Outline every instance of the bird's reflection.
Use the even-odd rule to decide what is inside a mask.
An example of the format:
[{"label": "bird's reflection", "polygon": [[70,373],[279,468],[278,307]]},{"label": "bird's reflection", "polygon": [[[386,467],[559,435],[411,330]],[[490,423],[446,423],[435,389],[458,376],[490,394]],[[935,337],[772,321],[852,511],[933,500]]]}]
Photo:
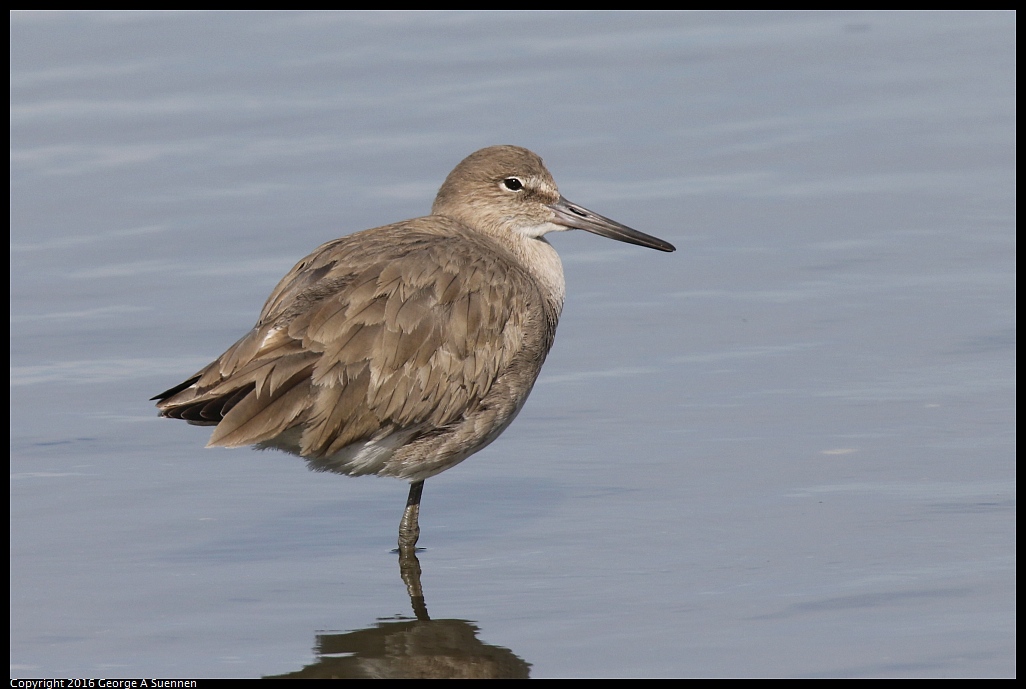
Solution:
[{"label": "bird's reflection", "polygon": [[421,583],[421,567],[413,546],[399,549],[400,574],[407,588],[416,619],[377,622],[373,627],[349,632],[317,634],[315,644],[316,662],[297,671],[272,678],[330,678],[334,679],[359,678],[528,678],[530,665],[506,648],[485,644],[477,638],[478,627],[467,621],[450,619],[433,621],[429,618]]}]

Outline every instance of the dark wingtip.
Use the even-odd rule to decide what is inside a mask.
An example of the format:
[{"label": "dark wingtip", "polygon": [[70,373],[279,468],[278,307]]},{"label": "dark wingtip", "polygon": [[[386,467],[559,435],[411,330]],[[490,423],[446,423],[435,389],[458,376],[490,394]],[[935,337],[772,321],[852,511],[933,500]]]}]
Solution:
[{"label": "dark wingtip", "polygon": [[162,401],[171,397],[186,389],[199,380],[200,376],[195,376],[178,385],[171,388],[151,398],[150,401]]}]

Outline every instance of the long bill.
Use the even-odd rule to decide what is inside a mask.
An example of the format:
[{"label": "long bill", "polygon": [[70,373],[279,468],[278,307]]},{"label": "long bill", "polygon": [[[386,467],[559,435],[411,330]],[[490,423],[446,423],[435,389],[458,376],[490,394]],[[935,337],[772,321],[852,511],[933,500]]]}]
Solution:
[{"label": "long bill", "polygon": [[582,229],[604,237],[628,243],[672,253],[676,249],[672,244],[619,223],[571,202],[564,197],[560,196],[559,201],[548,206],[556,213],[557,223],[571,229]]}]

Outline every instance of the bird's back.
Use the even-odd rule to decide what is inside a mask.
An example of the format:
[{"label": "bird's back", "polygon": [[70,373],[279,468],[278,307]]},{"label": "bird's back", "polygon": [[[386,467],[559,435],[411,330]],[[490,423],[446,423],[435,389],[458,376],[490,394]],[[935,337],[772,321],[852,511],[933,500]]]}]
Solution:
[{"label": "bird's back", "polygon": [[313,467],[349,474],[381,474],[419,481],[445,470],[488,444],[507,427],[523,404],[552,343],[560,307],[507,247],[444,216],[429,216],[363,232],[329,242],[296,265],[273,290],[255,327],[217,360],[180,385],[157,396],[162,415],[215,427],[209,445],[230,447],[252,445],[281,449],[306,457]]}]

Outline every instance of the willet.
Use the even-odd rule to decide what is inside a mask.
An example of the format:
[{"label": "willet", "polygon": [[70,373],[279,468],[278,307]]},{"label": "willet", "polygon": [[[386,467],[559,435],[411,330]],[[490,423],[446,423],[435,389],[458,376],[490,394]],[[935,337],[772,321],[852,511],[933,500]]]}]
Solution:
[{"label": "willet", "polygon": [[274,448],[304,457],[312,468],[352,475],[376,474],[409,480],[411,487],[399,534],[400,547],[411,552],[419,536],[419,507],[424,480],[448,469],[491,443],[513,420],[526,401],[551,346],[564,300],[565,286],[560,258],[544,237],[547,232],[581,229],[613,239],[671,253],[672,245],[590,211],[563,198],[540,157],[523,147],[499,146],[479,150],[460,162],[441,185],[430,215],[349,235],[326,243],[298,263],[274,288],[254,328],[212,363],[178,385],[154,397],[162,416],[215,427],[208,446]]}]

